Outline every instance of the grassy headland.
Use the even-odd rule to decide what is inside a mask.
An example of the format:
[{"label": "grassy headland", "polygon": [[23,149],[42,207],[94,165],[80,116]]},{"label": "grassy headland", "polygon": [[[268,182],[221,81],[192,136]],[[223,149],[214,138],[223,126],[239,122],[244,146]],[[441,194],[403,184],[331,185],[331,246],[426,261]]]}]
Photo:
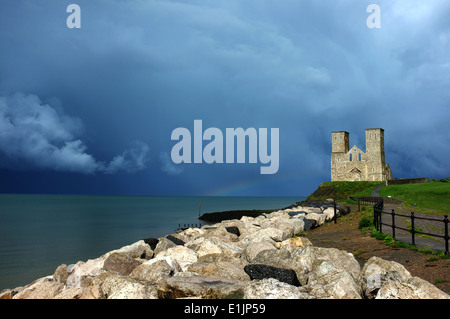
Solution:
[{"label": "grassy headland", "polygon": [[341,181],[336,182],[325,182],[320,185],[312,194],[308,196],[307,200],[314,200],[319,199],[321,200],[329,198],[335,198],[338,200],[345,200],[352,196],[371,196],[371,193],[374,188],[385,183],[383,182],[359,181],[353,182]]},{"label": "grassy headland", "polygon": [[380,196],[386,197],[390,196],[405,201],[407,206],[414,206],[447,212],[450,212],[450,182],[435,181],[431,181],[427,183],[423,183],[399,185],[391,185],[381,188],[380,192]]},{"label": "grassy headland", "polygon": [[[398,185],[393,185],[385,186],[380,189],[380,196],[385,197],[389,196],[404,201],[406,206],[419,208],[424,210],[423,212],[431,212],[426,210],[434,210],[439,214],[440,212],[448,214],[450,211],[450,178],[439,181],[435,180],[427,183],[422,183]],[[373,189],[380,185],[384,185],[384,182],[375,182],[362,181],[358,182],[324,182],[306,199],[311,200],[318,199],[335,198],[339,201],[346,201],[349,197],[366,196],[371,196]]]}]

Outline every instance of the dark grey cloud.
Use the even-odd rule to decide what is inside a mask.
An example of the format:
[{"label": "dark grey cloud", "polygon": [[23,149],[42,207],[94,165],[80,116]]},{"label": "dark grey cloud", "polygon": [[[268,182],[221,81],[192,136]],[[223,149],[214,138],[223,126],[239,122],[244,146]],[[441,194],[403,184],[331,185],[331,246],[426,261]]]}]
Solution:
[{"label": "dark grey cloud", "polygon": [[135,141],[131,147],[127,149],[121,154],[114,157],[108,165],[102,168],[106,174],[113,174],[119,171],[123,170],[129,173],[137,172],[146,168],[148,162],[149,146],[144,143],[139,141]]},{"label": "dark grey cloud", "polygon": [[175,164],[172,160],[168,153],[162,152],[160,153],[161,169],[161,170],[169,175],[178,175],[182,173],[184,169],[183,170],[183,166]]},{"label": "dark grey cloud", "polygon": [[[82,28],[77,30],[65,27],[67,1],[6,1],[0,3],[0,41],[5,44],[0,51],[0,95],[6,97],[24,91],[23,98],[33,97],[41,101],[42,113],[48,107],[49,130],[37,130],[45,143],[41,149],[32,149],[24,128],[18,126],[8,139],[15,139],[22,148],[20,152],[4,143],[2,165],[12,168],[19,165],[8,159],[20,157],[36,166],[88,172],[140,172],[143,179],[157,180],[161,191],[201,194],[254,179],[253,194],[288,194],[307,193],[319,183],[330,178],[331,130],[345,130],[350,132],[351,143],[364,148],[364,128],[381,127],[385,129],[386,157],[396,177],[427,176],[441,178],[450,175],[449,133],[444,129],[450,115],[449,101],[450,69],[450,4],[446,0],[423,1],[377,1],[381,9],[382,28],[368,30],[366,7],[374,1],[245,1],[241,0],[187,1],[76,1],[82,9]],[[280,128],[280,170],[275,176],[258,176],[258,165],[174,165],[168,156],[174,143],[170,138],[172,130],[178,127],[192,128],[194,119],[202,119],[205,127]],[[42,149],[53,150],[51,159],[38,155]],[[295,176],[296,181],[279,182],[289,176]],[[130,146],[131,140],[141,142]]]}]

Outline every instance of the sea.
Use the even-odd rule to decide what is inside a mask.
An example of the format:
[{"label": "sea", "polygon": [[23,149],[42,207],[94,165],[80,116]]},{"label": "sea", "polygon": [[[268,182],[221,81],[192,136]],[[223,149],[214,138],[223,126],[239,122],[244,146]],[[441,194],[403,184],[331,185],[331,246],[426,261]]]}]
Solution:
[{"label": "sea", "polygon": [[74,195],[30,195],[0,194],[0,290],[27,285],[36,279],[53,274],[54,270],[61,264],[69,265],[81,261],[96,258],[107,252],[149,237],[158,238],[175,232],[179,226],[190,225],[204,225],[207,224],[197,218],[202,214],[230,210],[253,209],[279,209],[305,199],[305,197],[241,197],[211,196],[205,197],[185,196],[96,196]]}]

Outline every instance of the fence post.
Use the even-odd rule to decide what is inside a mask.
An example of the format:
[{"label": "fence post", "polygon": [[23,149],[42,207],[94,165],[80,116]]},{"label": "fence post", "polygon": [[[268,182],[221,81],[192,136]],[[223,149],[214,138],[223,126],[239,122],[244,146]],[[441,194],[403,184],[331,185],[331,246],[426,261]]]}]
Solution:
[{"label": "fence post", "polygon": [[411,212],[411,224],[412,230],[411,228],[412,238],[412,245],[416,246],[415,245],[415,228],[414,221],[415,215],[414,217],[414,212]]},{"label": "fence post", "polygon": [[395,240],[395,211],[393,208],[391,213],[392,215],[392,232],[394,240]]},{"label": "fence post", "polygon": [[382,233],[382,212],[384,211],[380,210],[379,215],[379,223],[378,221],[379,225],[379,232]]},{"label": "fence post", "polygon": [[445,254],[449,255],[449,241],[448,224],[448,215],[444,215],[445,234]]},{"label": "fence post", "polygon": [[378,209],[376,204],[374,207],[374,218],[373,222],[376,229],[377,231],[378,229],[378,222],[377,224],[378,218]]},{"label": "fence post", "polygon": [[333,199],[334,215],[334,222],[336,225],[337,221],[337,209],[336,202],[336,198]]}]

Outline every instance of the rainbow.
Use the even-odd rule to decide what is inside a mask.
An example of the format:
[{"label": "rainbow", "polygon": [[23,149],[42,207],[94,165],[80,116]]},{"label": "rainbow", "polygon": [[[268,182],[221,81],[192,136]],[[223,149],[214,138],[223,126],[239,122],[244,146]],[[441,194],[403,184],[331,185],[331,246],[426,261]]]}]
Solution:
[{"label": "rainbow", "polygon": [[272,184],[278,184],[281,182],[300,180],[299,176],[294,175],[290,174],[277,174],[275,178],[273,175],[269,178],[258,176],[258,178],[252,178],[245,180],[240,180],[236,182],[223,186],[213,190],[204,196],[242,196],[242,193],[258,186]]}]

